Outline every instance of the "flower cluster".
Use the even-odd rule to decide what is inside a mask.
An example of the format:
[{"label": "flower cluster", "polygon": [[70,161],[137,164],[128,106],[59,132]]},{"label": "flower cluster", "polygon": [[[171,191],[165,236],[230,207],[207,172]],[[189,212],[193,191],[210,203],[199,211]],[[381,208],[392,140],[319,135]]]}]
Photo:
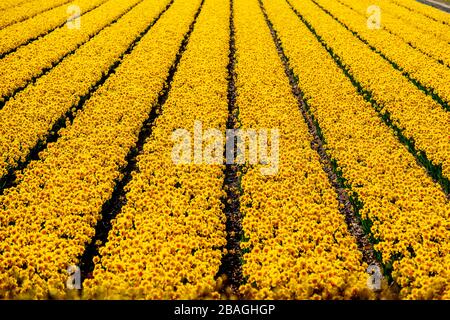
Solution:
[{"label": "flower cluster", "polygon": [[240,289],[246,298],[267,299],[337,299],[357,297],[370,297],[371,293],[366,284],[367,274],[354,238],[349,234],[343,215],[339,212],[336,194],[321,166],[317,152],[311,148],[311,137],[296,100],[292,94],[288,79],[257,1],[235,0],[235,13],[237,62],[237,102],[242,128],[280,128],[280,167],[277,175],[268,177],[261,174],[258,165],[249,167],[243,175],[242,182],[243,195],[241,199],[241,211],[243,215],[243,230],[248,241],[241,244],[244,251],[250,251],[244,255],[243,273],[247,282]]},{"label": "flower cluster", "polygon": [[81,98],[89,92],[115,62],[116,63],[133,42],[168,4],[170,0],[158,0],[156,3],[152,1],[144,1],[135,7],[115,23],[103,30],[96,36],[59,64],[47,74],[18,94],[12,100],[8,101],[0,112],[0,177],[4,175],[9,167],[14,167],[19,161],[24,161],[33,147],[40,141],[45,140],[54,123],[68,113],[73,106],[79,103]]},{"label": "flower cluster", "polygon": [[[138,170],[127,188],[126,204],[115,219],[105,247],[100,250],[101,258],[97,258],[93,278],[84,282],[86,297],[165,299],[190,299],[204,297],[219,298],[215,277],[219,270],[226,240],[225,224],[226,220],[221,199],[225,195],[222,187],[224,179],[223,165],[189,164],[178,165],[172,162],[172,132],[178,128],[184,128],[192,133],[195,121],[201,121],[205,127],[219,129],[224,132],[227,119],[227,74],[229,35],[229,2],[221,0],[207,0],[204,4],[177,69],[169,95],[151,135],[138,158]],[[154,50],[146,50],[142,57],[142,63],[156,63]],[[189,2],[175,1],[174,5],[190,8]],[[174,15],[173,22],[187,20]],[[142,84],[145,89],[147,78]]]},{"label": "flower cluster", "polygon": [[[356,1],[346,0],[339,0],[337,1],[351,8],[360,14],[366,16],[367,7],[374,4],[379,6],[381,10],[381,24],[382,28],[399,37],[404,41],[421,52],[433,58],[437,61],[441,61],[445,64],[450,67],[450,50],[448,43],[450,35],[449,30],[450,26],[445,26],[442,24],[437,24],[440,31],[434,30],[439,36],[433,34],[435,24],[433,20],[424,18],[422,15],[398,6],[396,6],[385,1],[381,2],[379,0],[375,2],[371,0]],[[441,32],[441,28],[448,29],[446,33]],[[429,5],[427,8],[432,9]],[[373,32],[376,34],[379,32]]]},{"label": "flower cluster", "polygon": [[393,123],[403,130],[403,135],[414,140],[417,149],[425,152],[430,160],[436,165],[442,165],[443,175],[450,178],[450,144],[449,133],[450,113],[445,110],[429,96],[420,90],[388,62],[362,42],[355,39],[354,35],[310,1],[293,0],[292,4],[303,16],[307,20],[330,49],[340,58],[340,62],[347,68],[352,76],[366,91],[371,92],[373,100],[377,102],[382,108],[382,112],[389,113]]},{"label": "flower cluster", "polygon": [[[34,39],[47,34],[62,24],[68,19],[67,10],[67,6],[60,6],[42,13],[19,23],[14,24],[0,30],[0,54],[4,54],[26,43],[31,39]],[[78,0],[74,3],[80,7],[81,13],[82,14],[94,8],[107,1],[108,0]]]},{"label": "flower cluster", "polygon": [[[178,1],[172,6],[139,42],[130,54],[126,56],[114,75],[110,77],[86,104],[84,110],[78,113],[72,125],[62,131],[60,139],[41,154],[41,160],[32,162],[22,175],[18,176],[18,186],[5,190],[4,196],[0,197],[0,292],[9,297],[21,297],[43,298],[49,295],[58,297],[65,294],[68,266],[79,264],[78,260],[94,235],[94,228],[100,217],[102,206],[112,195],[116,181],[121,178],[121,168],[125,167],[127,153],[135,146],[140,129],[163,87],[170,67],[176,56],[180,44],[198,7],[199,2],[190,4]],[[138,7],[139,14],[126,21],[130,30],[142,20],[149,22],[169,2],[164,1],[144,0],[145,7]]]},{"label": "flower cluster", "polygon": [[[343,23],[351,30],[356,33],[382,54],[401,68],[413,78],[419,82],[432,92],[438,94],[445,102],[450,103],[450,69],[423,53],[413,48],[402,39],[385,30],[369,30],[365,24],[367,19],[364,15],[359,15],[349,8],[338,3],[321,0],[315,1],[321,5]],[[450,47],[445,40],[445,43],[448,50],[450,59]],[[450,36],[450,28],[447,31]]]},{"label": "flower cluster", "polygon": [[42,12],[53,8],[70,2],[72,0],[31,0],[33,1],[28,1],[18,6],[15,6],[5,10],[0,16],[0,28],[3,28],[31,17]]},{"label": "flower cluster", "polygon": [[[450,273],[448,267],[450,259],[450,203],[444,194],[378,117],[376,113],[358,93],[352,84],[309,30],[283,0],[264,0],[268,14],[281,39],[282,45],[294,71],[298,76],[298,82],[311,111],[320,124],[331,157],[337,160],[343,175],[363,205],[360,213],[364,219],[369,218],[373,223],[371,231],[378,243],[373,247],[382,254],[383,263],[393,267],[392,276],[402,289],[399,296],[406,298],[443,298],[450,293]],[[301,13],[305,13],[309,10],[304,7]],[[318,13],[313,20],[320,19]]]},{"label": "flower cluster", "polygon": [[[37,40],[26,46],[20,48],[0,61],[0,73],[2,77],[0,85],[0,97],[10,96],[16,89],[25,86],[32,79],[39,76],[46,70],[50,69],[63,57],[87,41],[106,26],[116,19],[132,6],[141,0],[112,0],[87,14],[83,18],[82,27],[78,30],[72,30],[62,27]],[[13,69],[15,72],[8,72]],[[39,52],[38,56],[35,52]]]}]

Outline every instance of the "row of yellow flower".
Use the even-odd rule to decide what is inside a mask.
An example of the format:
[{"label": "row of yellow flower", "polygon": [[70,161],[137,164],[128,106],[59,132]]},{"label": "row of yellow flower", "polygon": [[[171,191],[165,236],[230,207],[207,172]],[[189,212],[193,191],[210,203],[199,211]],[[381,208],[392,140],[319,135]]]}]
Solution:
[{"label": "row of yellow flower", "polygon": [[4,10],[7,9],[20,5],[25,2],[29,1],[30,0],[3,0],[0,4],[0,10]]},{"label": "row of yellow flower", "polygon": [[239,117],[243,128],[264,129],[278,129],[280,136],[279,172],[273,176],[263,176],[260,170],[263,165],[251,166],[243,176],[242,185],[241,211],[243,215],[243,230],[248,241],[241,244],[244,251],[250,250],[244,256],[243,275],[247,282],[240,289],[246,298],[263,299],[333,299],[371,296],[371,290],[366,286],[367,277],[355,239],[348,232],[344,216],[339,212],[336,194],[320,164],[318,154],[311,147],[311,137],[290,87],[289,82],[257,0],[234,0],[235,13],[237,62],[237,104],[239,108]]},{"label": "row of yellow flower", "polygon": [[346,178],[363,203],[362,216],[373,220],[372,233],[379,242],[375,247],[382,255],[383,263],[387,265],[394,259],[392,277],[402,288],[400,296],[404,298],[448,298],[450,290],[450,273],[448,267],[450,259],[450,203],[444,194],[384,124],[370,106],[357,92],[351,83],[311,32],[298,18],[284,0],[263,0],[270,18],[279,34],[286,53],[290,60],[290,65],[298,76],[299,86],[304,93],[305,98],[320,125],[326,140],[328,151],[332,158],[336,159]]},{"label": "row of yellow flower", "polygon": [[[433,35],[430,31],[426,31],[418,29],[413,25],[397,18],[394,13],[402,8],[396,7],[398,8],[382,9],[380,19],[381,17],[381,27],[390,32],[398,36],[406,42],[423,53],[441,62],[450,67],[450,49],[447,42],[440,39]],[[352,0],[337,0],[337,1],[351,8],[362,15],[367,16],[367,8],[373,4],[372,0],[350,1]],[[428,29],[428,24],[423,26]],[[446,27],[449,29],[448,33],[450,33],[450,27]],[[372,32],[377,33],[376,29]]]},{"label": "row of yellow flower", "polygon": [[[192,299],[202,297],[218,298],[215,277],[219,270],[226,240],[225,224],[226,220],[220,198],[225,195],[222,189],[224,178],[223,164],[177,164],[172,161],[172,132],[181,127],[193,136],[194,122],[200,121],[204,130],[212,128],[225,132],[227,117],[227,74],[229,34],[228,28],[229,14],[229,2],[225,0],[206,0],[197,21],[172,83],[171,91],[153,130],[151,138],[145,143],[143,152],[138,158],[138,170],[127,189],[126,205],[115,219],[105,247],[101,249],[101,259],[97,258],[93,279],[84,282],[86,297],[165,299]],[[155,63],[153,50],[148,50],[139,58]],[[140,70],[144,74],[154,66],[146,66]],[[149,101],[142,101],[144,107],[150,105]],[[146,83],[142,82],[142,90],[146,90]],[[175,16],[173,23],[182,19]],[[181,4],[188,8],[187,1]]]},{"label": "row of yellow flower", "polygon": [[409,138],[413,138],[417,149],[425,151],[429,159],[436,165],[442,164],[443,173],[446,177],[450,177],[450,140],[448,135],[450,119],[450,113],[444,110],[438,103],[421,91],[390,64],[366,45],[357,39],[346,29],[310,1],[293,0],[292,4],[312,26],[328,47],[332,49],[335,54],[340,57],[341,63],[348,68],[353,77],[359,82],[364,89],[371,92],[374,100],[383,108],[383,112],[389,112],[394,124],[403,129],[403,134]]},{"label": "row of yellow flower", "polygon": [[[0,30],[0,55],[7,53],[15,49],[24,44],[31,39],[34,39],[47,34],[51,30],[64,23],[69,18],[69,14],[67,14],[67,6],[60,6],[31,18]],[[109,0],[79,0],[73,3],[80,8],[82,14],[100,5]],[[69,31],[67,27],[64,30]]]},{"label": "row of yellow flower", "polygon": [[407,28],[412,27],[416,28],[424,33],[436,36],[437,38],[446,42],[446,43],[450,42],[450,26],[446,25],[439,21],[436,21],[421,14],[410,10],[404,7],[399,6],[389,0],[376,0],[371,3],[380,7],[381,11],[382,19],[384,14],[388,14],[400,19],[400,24]]},{"label": "row of yellow flower", "polygon": [[450,26],[450,19],[449,14],[445,12],[428,5],[412,0],[389,0],[395,3],[410,10],[411,12],[415,12],[439,22],[443,23]]},{"label": "row of yellow flower", "polygon": [[36,0],[24,3],[16,7],[10,8],[3,11],[0,16],[0,29],[16,23],[20,22],[40,13],[58,6],[69,3],[71,0]]},{"label": "row of yellow flower", "polygon": [[[336,2],[320,0],[315,0],[340,21],[344,23],[351,31],[356,32],[372,46],[389,59],[400,67],[414,79],[418,81],[432,92],[438,94],[445,102],[450,103],[450,69],[416,50],[412,48],[400,38],[384,30],[378,30],[374,31],[367,28],[366,23],[367,18],[363,15],[359,15],[350,9]],[[450,51],[450,46],[446,45]]]},{"label": "row of yellow flower", "polygon": [[103,74],[106,74],[110,66],[114,64],[133,42],[136,38],[155,18],[169,2],[169,0],[154,2],[150,0],[146,0],[135,7],[114,24],[104,29],[96,36],[59,64],[47,74],[18,94],[12,100],[8,101],[0,112],[0,155],[0,177],[5,174],[9,166],[15,166],[18,161],[23,161],[38,141],[44,139],[55,122],[63,116],[74,104],[78,103],[81,97],[87,94],[94,84],[100,80]]},{"label": "row of yellow flower", "polygon": [[97,9],[83,16],[82,26],[79,30],[75,29],[71,30],[64,27],[58,29],[53,32],[26,46],[20,48],[15,52],[0,60],[0,72],[1,76],[0,89],[0,97],[10,96],[16,89],[24,86],[34,77],[41,75],[46,69],[50,69],[54,64],[64,56],[86,42],[93,36],[107,26],[113,21],[122,15],[133,6],[143,0],[111,0]]},{"label": "row of yellow flower", "polygon": [[[4,197],[0,197],[0,292],[9,297],[45,298],[48,294],[58,297],[63,296],[68,276],[66,271],[69,265],[77,265],[79,258],[94,234],[94,228],[99,219],[103,203],[111,197],[116,181],[121,178],[119,169],[125,166],[126,155],[136,142],[139,131],[153,104],[158,98],[169,69],[198,6],[198,2],[175,1],[173,5],[141,40],[116,71],[85,105],[85,109],[78,114],[72,125],[63,130],[61,137],[42,154],[43,160],[33,162],[19,178],[19,186],[6,190]],[[133,33],[130,27],[156,14],[168,2],[151,0],[138,7],[140,14],[129,21],[122,31]]]}]

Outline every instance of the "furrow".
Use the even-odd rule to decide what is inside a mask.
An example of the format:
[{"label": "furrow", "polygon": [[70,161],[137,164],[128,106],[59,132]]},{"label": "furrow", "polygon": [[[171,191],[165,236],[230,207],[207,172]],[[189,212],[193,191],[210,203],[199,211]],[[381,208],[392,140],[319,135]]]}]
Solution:
[{"label": "furrow", "polygon": [[[154,4],[151,0],[145,0],[125,15],[114,24],[105,29],[95,37],[64,60],[50,72],[15,96],[12,100],[8,101],[0,112],[0,121],[3,125],[0,129],[0,148],[2,156],[0,164],[0,176],[4,177],[28,164],[31,156],[46,148],[47,140],[57,139],[59,130],[70,121],[84,105],[85,101],[94,93],[115,70],[122,60],[148,31],[156,21],[172,2],[168,0],[160,0]],[[112,37],[115,41],[111,42]]]}]

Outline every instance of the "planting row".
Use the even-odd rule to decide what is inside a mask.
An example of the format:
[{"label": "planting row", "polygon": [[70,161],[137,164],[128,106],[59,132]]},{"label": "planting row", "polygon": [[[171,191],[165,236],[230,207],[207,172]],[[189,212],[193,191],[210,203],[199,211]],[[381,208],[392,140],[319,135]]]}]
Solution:
[{"label": "planting row", "polygon": [[[142,38],[116,71],[92,97],[78,114],[71,126],[61,130],[61,137],[41,154],[41,160],[32,162],[19,178],[17,187],[7,189],[0,200],[0,292],[7,297],[45,298],[50,296],[59,297],[65,294],[68,266],[81,264],[79,259],[94,235],[94,229],[101,217],[102,207],[111,196],[117,181],[122,178],[121,169],[126,166],[126,156],[135,145],[142,126],[165,83],[169,69],[175,58],[183,38],[199,6],[199,2],[175,1],[172,7],[166,11],[151,29]],[[164,2],[145,1],[137,16],[131,15],[126,28],[131,36],[131,27],[141,23],[140,18],[146,16],[147,22],[164,6]],[[120,37],[114,37],[116,46]]]},{"label": "planting row", "polygon": [[355,38],[353,34],[324,12],[310,1],[292,0],[291,5],[298,15],[298,19],[303,19],[314,31],[326,47],[334,54],[336,59],[349,73],[356,83],[365,91],[366,99],[376,104],[381,114],[389,115],[394,124],[401,129],[404,136],[414,141],[416,148],[425,152],[434,165],[442,165],[443,176],[450,177],[450,140],[448,136],[448,131],[450,120],[450,113],[428,96],[402,75],[401,71],[395,70],[390,63],[374,52],[365,44]]},{"label": "planting row", "polygon": [[3,10],[11,8],[22,4],[31,0],[3,0],[0,4],[0,10]]},{"label": "planting row", "polygon": [[[19,23],[10,26],[0,30],[0,56],[3,56],[13,51],[20,46],[25,44],[46,34],[61,26],[65,25],[69,17],[67,13],[67,6],[61,6],[43,13]],[[81,15],[106,2],[108,0],[78,0],[77,3],[81,11]],[[66,26],[66,31],[70,31],[69,30]]]},{"label": "planting row", "polygon": [[[222,187],[224,179],[223,164],[223,148],[214,154],[220,161],[216,164],[200,163],[209,155],[208,150],[216,143],[204,131],[215,128],[220,137],[224,133],[227,116],[227,71],[229,34],[228,30],[229,4],[228,0],[206,0],[194,28],[188,44],[175,73],[167,100],[162,107],[162,114],[158,117],[151,136],[144,145],[142,153],[138,157],[137,170],[127,188],[125,205],[115,219],[105,247],[100,249],[101,257],[96,257],[93,279],[83,282],[87,297],[165,299],[191,299],[203,297],[219,298],[215,277],[219,270],[226,240],[225,224],[226,220],[221,199],[224,195]],[[178,155],[187,163],[181,164],[173,160],[172,145],[186,141],[185,150]],[[144,50],[142,63],[153,60],[153,50]],[[187,161],[194,147],[196,163]],[[182,128],[181,136],[173,133]]]},{"label": "planting row", "polygon": [[[433,35],[439,39],[446,41],[446,43],[450,42],[450,26],[442,23],[442,21],[437,21],[434,19],[425,16],[419,13],[410,10],[404,7],[398,5],[389,0],[377,0],[376,4],[379,4],[382,11],[390,14],[400,19],[401,19],[402,23],[408,26],[413,26],[419,30],[428,34]],[[432,11],[439,11],[429,6],[426,7]]]},{"label": "planting row", "polygon": [[388,0],[398,5],[407,9],[413,13],[418,13],[422,15],[430,18],[436,21],[450,26],[450,19],[449,14],[443,11],[421,3],[416,1],[410,0]]},{"label": "planting row", "polygon": [[[366,16],[356,14],[350,9],[336,2],[329,2],[322,0],[315,0],[314,2],[320,5],[345,26],[366,42],[375,50],[388,59],[397,66],[413,80],[419,83],[431,94],[436,93],[441,99],[444,105],[450,112],[449,102],[450,104],[450,69],[411,47],[400,38],[384,30],[378,30],[375,32],[367,28],[365,24]],[[448,49],[450,50],[450,46],[447,44]]]},{"label": "planting row", "polygon": [[2,125],[0,129],[0,149],[2,156],[0,164],[0,176],[4,175],[18,164],[27,160],[30,151],[38,145],[44,143],[49,133],[58,121],[64,122],[67,114],[74,107],[82,104],[84,100],[107,75],[109,70],[120,61],[121,56],[132,46],[136,38],[149,27],[154,20],[168,4],[169,0],[160,0],[156,2],[149,0],[145,0],[125,15],[115,23],[105,29],[55,67],[47,74],[28,86],[7,103],[0,112],[0,121]]},{"label": "planting row", "polygon": [[[407,22],[400,20],[395,16],[395,12],[403,8],[397,8],[382,9],[385,7],[381,5],[380,10],[381,28],[399,37],[410,46],[419,50],[423,53],[431,57],[440,63],[450,67],[450,48],[447,42],[432,35],[430,31],[421,30]],[[370,0],[355,1],[347,0],[337,0],[337,3],[340,3],[355,11],[361,15],[366,16],[367,8],[374,3]],[[378,34],[380,30],[374,29],[372,33]],[[450,26],[447,26],[448,31],[446,32],[450,34]],[[427,24],[423,27],[428,28],[428,24]]]},{"label": "planting row", "polygon": [[450,260],[449,250],[450,236],[450,205],[448,199],[435,183],[430,179],[423,168],[418,165],[413,157],[385,125],[375,110],[363,98],[309,28],[298,17],[284,0],[265,0],[264,2],[269,17],[277,31],[291,68],[298,77],[298,83],[312,114],[319,123],[330,156],[337,161],[338,168],[352,196],[352,200],[363,219],[368,232],[372,235],[375,249],[379,252],[380,258],[384,265],[386,275],[391,275],[401,288],[400,296],[404,298],[448,298],[450,275],[447,267]]},{"label": "planting row", "polygon": [[66,56],[91,39],[103,29],[122,16],[134,6],[143,0],[112,0],[83,16],[83,25],[79,30],[75,29],[69,29],[64,26],[37,40],[26,46],[21,47],[15,52],[0,60],[0,72],[1,76],[0,89],[0,94],[2,101],[12,95],[14,91],[25,86],[32,79],[37,77],[57,64]]},{"label": "planting row", "polygon": [[243,174],[241,208],[245,241],[241,243],[244,253],[243,273],[245,281],[240,290],[244,297],[256,299],[319,299],[363,297],[370,297],[371,293],[366,285],[367,277],[361,255],[355,240],[348,232],[344,214],[340,213],[336,193],[321,166],[318,153],[311,148],[312,139],[292,92],[280,58],[257,0],[235,0],[235,13],[237,62],[236,69],[237,77],[236,86],[241,128],[263,129],[268,130],[268,137],[272,136],[270,130],[279,130],[279,167],[274,175],[264,175],[267,166],[274,163],[270,151],[274,152],[276,141],[270,141],[268,163],[249,166]]},{"label": "planting row", "polygon": [[66,4],[70,2],[70,0],[33,0],[35,1],[26,2],[18,6],[7,9],[1,12],[0,19],[0,28],[4,28],[8,26],[39,14],[40,13],[53,8],[59,6]]}]

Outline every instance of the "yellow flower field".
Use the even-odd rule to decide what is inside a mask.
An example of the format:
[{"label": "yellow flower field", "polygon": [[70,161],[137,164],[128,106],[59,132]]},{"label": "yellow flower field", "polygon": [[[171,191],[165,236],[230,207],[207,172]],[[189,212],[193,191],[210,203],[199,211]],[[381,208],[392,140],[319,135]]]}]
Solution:
[{"label": "yellow flower field", "polygon": [[0,2],[0,299],[122,299],[311,300],[450,299],[450,14],[412,0],[7,0]]}]

